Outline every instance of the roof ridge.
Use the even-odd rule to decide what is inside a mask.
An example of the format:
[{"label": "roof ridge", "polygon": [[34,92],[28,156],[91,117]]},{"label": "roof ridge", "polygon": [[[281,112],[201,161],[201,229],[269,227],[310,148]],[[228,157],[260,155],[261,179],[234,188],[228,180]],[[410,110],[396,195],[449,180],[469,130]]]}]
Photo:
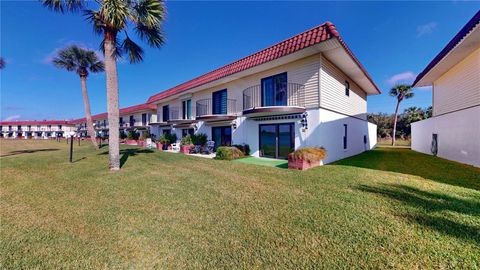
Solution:
[{"label": "roof ridge", "polygon": [[[157,97],[165,94],[170,91],[174,91],[179,88],[185,85],[186,89],[181,90],[184,91],[202,85],[209,82],[202,82],[195,86],[188,86],[189,84],[194,82],[194,81],[207,78],[213,74],[222,70],[230,68],[250,58],[260,55],[265,52],[273,49],[277,46],[283,45],[284,43],[297,38],[308,33],[317,29],[325,30],[327,32],[327,36],[329,34],[338,38],[339,34],[334,24],[328,21],[327,21],[319,25],[315,26],[300,33],[269,46],[264,48],[244,57],[235,61],[219,67],[203,74],[195,77],[185,82],[181,83],[177,85],[155,94],[149,97],[146,103],[150,103],[158,100]],[[237,68],[236,70],[227,75],[223,74],[229,72],[222,72],[222,75],[212,81],[231,75],[238,72],[243,71],[241,68]],[[277,58],[275,58],[264,62],[268,62]],[[296,51],[291,52],[284,54],[286,55]],[[309,47],[305,46],[302,48]],[[325,38],[325,40],[330,38]]]}]

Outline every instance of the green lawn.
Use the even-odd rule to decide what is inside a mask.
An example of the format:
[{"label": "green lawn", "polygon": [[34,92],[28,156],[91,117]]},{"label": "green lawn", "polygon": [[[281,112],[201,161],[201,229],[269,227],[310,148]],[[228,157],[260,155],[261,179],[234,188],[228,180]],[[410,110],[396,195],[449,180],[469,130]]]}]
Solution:
[{"label": "green lawn", "polygon": [[123,167],[119,173],[110,173],[106,168],[107,160],[106,147],[96,152],[84,141],[79,150],[75,143],[74,163],[68,163],[68,147],[65,142],[25,141],[0,141],[0,173],[1,177],[0,200],[0,269],[51,269],[198,268],[298,268],[356,269],[375,268],[412,269],[425,268],[480,269],[480,170],[475,168],[412,152],[406,149],[380,149],[329,165],[302,172],[240,163],[207,159],[140,149],[124,149]]}]

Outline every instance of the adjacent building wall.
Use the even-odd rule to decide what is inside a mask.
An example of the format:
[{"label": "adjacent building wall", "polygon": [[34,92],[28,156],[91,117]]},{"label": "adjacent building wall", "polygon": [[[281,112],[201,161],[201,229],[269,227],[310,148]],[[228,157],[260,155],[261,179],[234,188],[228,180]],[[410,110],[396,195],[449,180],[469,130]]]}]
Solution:
[{"label": "adjacent building wall", "polygon": [[478,105],[480,105],[480,48],[479,48],[452,68],[433,83],[433,116],[435,116],[454,111]]},{"label": "adjacent building wall", "polygon": [[438,156],[443,158],[468,164],[480,167],[480,105],[475,107],[435,117],[418,122],[412,123],[412,149],[416,151],[431,155],[432,134],[438,134]]}]

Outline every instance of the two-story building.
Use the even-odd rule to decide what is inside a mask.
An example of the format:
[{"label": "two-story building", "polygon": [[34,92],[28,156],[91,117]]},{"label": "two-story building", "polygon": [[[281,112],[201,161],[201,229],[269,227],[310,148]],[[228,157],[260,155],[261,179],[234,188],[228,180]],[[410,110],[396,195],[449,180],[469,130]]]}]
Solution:
[{"label": "two-story building", "polygon": [[67,137],[69,132],[73,130],[74,126],[67,121],[61,120],[53,120],[37,121],[33,120],[29,121],[6,121],[0,122],[1,138],[22,139],[46,139],[60,137]]},{"label": "two-story building", "polygon": [[[130,131],[135,131],[141,135],[143,132],[150,129],[150,123],[156,123],[156,106],[149,104],[140,104],[138,105],[132,106],[120,109],[120,115],[119,124],[121,132],[127,133]],[[107,113],[100,113],[102,114],[93,115],[92,118],[97,135],[107,136],[109,129]],[[83,136],[87,136],[86,123],[86,118],[81,118],[70,121]]]},{"label": "two-story building", "polygon": [[158,135],[174,131],[179,138],[194,133],[205,133],[216,145],[249,144],[253,156],[276,158],[287,158],[289,153],[301,147],[312,146],[324,146],[328,153],[327,163],[353,155],[372,148],[376,143],[376,126],[367,122],[367,96],[381,93],[380,91],[359,61],[345,43],[332,23],[327,22],[260,51],[167,90],[151,96],[146,103],[156,105],[158,122],[152,124],[152,132]]},{"label": "two-story building", "polygon": [[444,158],[480,167],[480,11],[479,11],[429,64],[417,77],[413,85],[415,87],[432,86],[432,118],[418,122],[412,123],[412,149],[423,153],[437,155]]}]

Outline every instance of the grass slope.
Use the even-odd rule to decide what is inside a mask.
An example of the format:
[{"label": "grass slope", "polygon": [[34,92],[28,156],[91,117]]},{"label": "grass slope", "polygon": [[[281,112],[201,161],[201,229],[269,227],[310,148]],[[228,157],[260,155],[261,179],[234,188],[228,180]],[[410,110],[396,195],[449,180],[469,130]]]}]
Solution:
[{"label": "grass slope", "polygon": [[79,148],[75,144],[74,164],[68,164],[68,147],[65,143],[38,141],[0,141],[0,171],[1,175],[0,202],[0,267],[10,269],[20,268],[107,269],[141,268],[324,268],[333,269],[392,268],[405,269],[428,268],[480,268],[480,246],[480,170],[406,150],[380,149],[329,165],[302,172],[137,149],[124,149],[123,168],[119,173],[110,173],[106,168],[107,161],[106,148],[96,152],[86,142]]}]

